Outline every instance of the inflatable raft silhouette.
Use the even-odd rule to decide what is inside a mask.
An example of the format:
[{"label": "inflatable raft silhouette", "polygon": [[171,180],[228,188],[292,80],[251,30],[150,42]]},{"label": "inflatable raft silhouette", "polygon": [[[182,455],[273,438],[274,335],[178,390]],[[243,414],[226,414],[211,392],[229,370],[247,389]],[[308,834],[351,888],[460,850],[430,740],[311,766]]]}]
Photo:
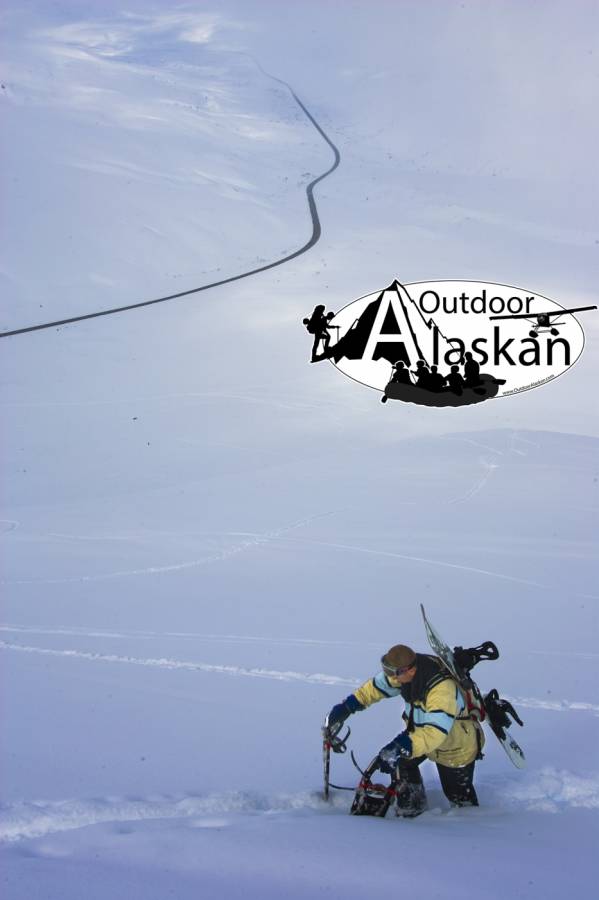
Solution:
[{"label": "inflatable raft silhouette", "polygon": [[506,381],[502,379],[497,379],[492,375],[481,373],[480,378],[480,384],[474,387],[464,386],[460,395],[449,388],[439,391],[433,391],[417,385],[391,381],[386,385],[382,402],[384,403],[391,399],[432,407],[456,407],[483,402],[496,396],[501,385]]}]

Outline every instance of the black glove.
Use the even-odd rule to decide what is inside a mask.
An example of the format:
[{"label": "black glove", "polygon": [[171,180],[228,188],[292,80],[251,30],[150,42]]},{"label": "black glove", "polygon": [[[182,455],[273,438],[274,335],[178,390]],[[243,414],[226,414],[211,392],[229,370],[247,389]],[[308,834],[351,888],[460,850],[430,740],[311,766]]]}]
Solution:
[{"label": "black glove", "polygon": [[343,702],[334,706],[328,715],[325,724],[331,733],[335,735],[340,731],[343,724],[348,717],[354,713],[364,709],[363,705],[354,694],[350,694]]},{"label": "black glove", "polygon": [[334,732],[338,732],[345,721],[353,712],[348,707],[345,701],[334,706],[329,713],[326,720],[326,724],[329,729]]}]

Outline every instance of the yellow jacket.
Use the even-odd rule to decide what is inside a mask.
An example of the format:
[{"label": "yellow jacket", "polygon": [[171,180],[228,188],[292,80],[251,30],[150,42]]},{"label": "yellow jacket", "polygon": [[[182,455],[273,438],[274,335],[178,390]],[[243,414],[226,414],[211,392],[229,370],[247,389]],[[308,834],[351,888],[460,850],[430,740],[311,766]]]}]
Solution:
[{"label": "yellow jacket", "polygon": [[405,704],[403,717],[412,741],[412,758],[424,756],[441,765],[456,767],[467,765],[477,757],[484,743],[484,736],[479,723],[469,718],[464,696],[458,684],[446,672],[436,657],[417,654],[417,674],[413,693],[410,685],[396,686],[390,683],[382,671],[363,684],[354,694],[361,708],[365,708],[380,700],[399,695],[403,696]]}]

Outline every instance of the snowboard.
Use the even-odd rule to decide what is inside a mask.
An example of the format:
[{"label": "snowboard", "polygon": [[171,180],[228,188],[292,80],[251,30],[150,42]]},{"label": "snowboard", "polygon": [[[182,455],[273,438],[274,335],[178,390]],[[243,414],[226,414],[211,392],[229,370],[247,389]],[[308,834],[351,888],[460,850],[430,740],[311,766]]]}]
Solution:
[{"label": "snowboard", "polygon": [[[513,707],[508,701],[501,699],[494,688],[484,698],[477,685],[470,676],[469,670],[459,664],[456,658],[456,654],[443,640],[427,618],[424,607],[420,604],[425,629],[430,646],[452,676],[465,692],[470,692],[481,712],[480,719],[487,722],[513,764],[522,770],[526,764],[524,752],[507,730],[511,724],[510,716],[521,725],[523,724]],[[476,657],[472,651],[463,651],[461,647],[454,650],[462,652],[462,656],[470,654],[474,661],[471,666],[481,659],[496,659],[499,653],[490,641],[481,648],[475,648],[483,651]],[[495,651],[494,655],[487,649],[492,646]]]}]

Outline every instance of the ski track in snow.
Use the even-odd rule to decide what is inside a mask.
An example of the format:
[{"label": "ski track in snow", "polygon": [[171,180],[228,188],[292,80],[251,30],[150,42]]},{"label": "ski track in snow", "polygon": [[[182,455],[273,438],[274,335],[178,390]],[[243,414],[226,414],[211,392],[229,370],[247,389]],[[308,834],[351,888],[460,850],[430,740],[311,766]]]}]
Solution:
[{"label": "ski track in snow", "polygon": [[505,574],[440,560],[402,554],[354,545],[349,545],[340,543],[319,541],[306,538],[294,538],[292,542],[298,542],[355,553],[361,553],[380,556],[447,568],[495,578],[541,589],[547,590],[548,586],[541,583]]},{"label": "ski track in snow", "polygon": [[60,627],[49,629],[26,626],[5,624],[0,624],[0,632],[54,635],[62,635],[78,637],[97,637],[115,639],[161,639],[166,637],[183,638],[212,642],[229,643],[266,643],[274,645],[292,645],[297,646],[310,645],[333,646],[366,647],[379,648],[380,644],[375,642],[282,637],[273,638],[262,636],[227,634],[212,634],[193,632],[164,632],[142,631],[124,632],[90,631],[79,628]]},{"label": "ski track in snow", "polygon": [[[452,505],[468,501],[482,491],[496,470],[500,468],[498,463],[481,456],[478,461],[483,470],[483,474],[474,483],[466,493],[448,501],[446,505]],[[513,431],[510,436],[510,441],[507,450],[507,454],[514,454],[520,456],[528,456],[527,451],[515,447],[516,442],[540,448],[539,444],[522,437],[518,432]],[[469,438],[446,436],[446,440],[467,443],[503,457],[504,451],[486,445]]]},{"label": "ski track in snow", "polygon": [[76,583],[107,580],[121,577],[158,574],[186,570],[214,562],[224,561],[240,553],[280,538],[289,531],[306,526],[316,520],[337,514],[341,510],[334,510],[312,515],[270,531],[253,535],[240,543],[213,555],[194,560],[160,566],[153,566],[139,569],[118,571],[91,575],[87,574],[57,578],[43,579],[26,579],[4,580],[0,581],[1,585],[48,584],[59,584]]},{"label": "ski track in snow", "polygon": [[[78,637],[105,638],[120,640],[178,638],[198,640],[206,642],[231,643],[265,643],[277,646],[293,645],[298,646],[310,645],[331,646],[364,647],[380,648],[380,642],[292,637],[271,637],[260,635],[220,634],[187,631],[182,632],[139,630],[118,632],[60,625],[53,628],[42,628],[34,626],[0,623],[0,632],[46,635],[58,635]],[[534,655],[541,655],[571,657],[579,659],[594,660],[599,658],[599,653],[579,651],[535,650],[529,648],[526,653]]]},{"label": "ski track in snow", "polygon": [[443,435],[443,439],[447,441],[461,443],[466,443],[471,445],[499,455],[504,455],[504,451],[492,447],[470,438],[462,436],[449,435]]},{"label": "ski track in snow", "polygon": [[283,671],[225,665],[219,665],[162,658],[141,658],[74,650],[60,650],[8,643],[0,640],[0,648],[24,652],[102,662],[128,664],[169,669],[174,669],[240,676],[264,678],[272,680],[352,686],[360,685],[360,680],[319,673],[310,674],[292,671]]},{"label": "ski track in snow", "polygon": [[[256,535],[230,548],[213,555],[171,564],[94,574],[84,574],[54,578],[1,580],[0,584],[4,586],[84,583],[89,582],[115,579],[123,577],[143,576],[183,571],[211,563],[224,561],[252,548],[278,540],[306,544],[349,552],[374,555],[474,574],[506,581],[546,591],[549,586],[539,582],[520,578],[503,573],[435,559],[334,542],[329,542],[306,538],[293,538],[285,537],[286,533],[323,517],[337,514],[341,510],[336,510],[315,515],[275,530]],[[480,490],[484,483],[479,482],[466,495],[450,502],[455,503],[468,499]],[[572,596],[596,600],[599,596],[590,594],[574,593]],[[483,477],[485,484],[493,470],[489,473]]]},{"label": "ski track in snow", "polygon": [[[347,814],[351,796],[333,792],[328,803],[323,800],[320,792],[270,793],[232,791],[202,795],[152,795],[146,798],[115,796],[97,799],[69,799],[50,801],[19,801],[4,805],[0,815],[0,841],[5,844],[103,823],[138,822],[160,819],[188,819],[191,828],[228,826],[227,815],[269,815],[308,810],[315,814]],[[539,772],[502,779],[500,784],[491,782],[483,786],[488,796],[488,809],[477,810],[472,823],[478,829],[488,817],[489,808],[495,816],[498,811],[545,813],[557,813],[572,809],[599,809],[599,776],[582,777],[570,772],[548,767]]]},{"label": "ski track in snow", "polygon": [[553,711],[584,711],[591,712],[595,715],[599,715],[599,705],[583,701],[553,700],[548,700],[536,698],[513,696],[506,696],[507,699],[519,706],[532,709],[541,709]]},{"label": "ski track in snow", "polygon": [[499,467],[499,465],[484,458],[480,458],[479,463],[483,469],[483,474],[464,494],[447,501],[445,505],[453,505],[465,502],[471,499],[482,491],[494,473]]},{"label": "ski track in snow", "polygon": [[[446,502],[448,506],[465,502],[471,499],[479,493],[486,485],[494,473],[499,468],[499,464],[482,456],[478,461],[483,469],[483,474],[471,487],[466,493]],[[464,443],[477,447],[498,455],[503,456],[503,451],[483,444],[470,438],[447,436],[446,440]],[[508,453],[515,452],[513,447],[516,433],[512,431]]]},{"label": "ski track in snow", "polygon": [[[179,660],[166,658],[143,658],[76,650],[62,650],[18,644],[0,641],[0,648],[20,652],[99,662],[135,665],[155,668],[172,669],[246,677],[264,678],[270,680],[340,686],[357,687],[362,683],[362,679],[322,673],[310,673],[212,664]],[[581,701],[556,700],[522,697],[506,697],[520,707],[562,712],[569,711],[583,711],[599,715],[599,705]]]}]

